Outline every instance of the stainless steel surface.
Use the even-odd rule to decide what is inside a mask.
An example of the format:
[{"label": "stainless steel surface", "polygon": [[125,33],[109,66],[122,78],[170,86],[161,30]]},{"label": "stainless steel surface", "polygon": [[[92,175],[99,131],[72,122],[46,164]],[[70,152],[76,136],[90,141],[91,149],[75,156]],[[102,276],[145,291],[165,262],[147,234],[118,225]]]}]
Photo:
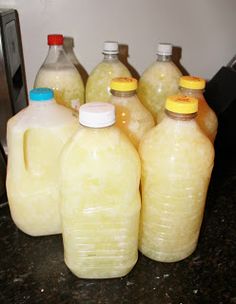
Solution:
[{"label": "stainless steel surface", "polygon": [[25,76],[24,64],[19,22],[17,10],[11,9],[10,10],[4,9],[0,9],[0,80],[0,141],[2,144],[5,151],[7,153],[6,140],[6,128],[7,120],[27,105],[27,92]]},{"label": "stainless steel surface", "polygon": [[4,153],[3,147],[2,147],[0,143],[0,204],[4,203],[6,199],[5,198],[5,192],[6,194],[5,187],[6,169],[6,157]]}]

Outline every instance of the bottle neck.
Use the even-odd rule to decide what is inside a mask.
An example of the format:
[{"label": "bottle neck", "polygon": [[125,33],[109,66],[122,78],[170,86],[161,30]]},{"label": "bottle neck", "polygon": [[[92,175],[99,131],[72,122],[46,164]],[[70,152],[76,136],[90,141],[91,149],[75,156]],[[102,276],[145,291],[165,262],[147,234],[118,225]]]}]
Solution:
[{"label": "bottle neck", "polygon": [[104,55],[104,60],[110,61],[114,60],[118,60],[118,54],[113,54],[103,53]]},{"label": "bottle neck", "polygon": [[170,55],[163,55],[157,54],[157,61],[163,62],[167,62],[172,61],[172,56]]},{"label": "bottle neck", "polygon": [[32,101],[30,100],[29,102],[30,106],[37,107],[46,107],[44,106],[55,104],[55,100],[53,99],[49,99],[51,100],[41,101]]},{"label": "bottle neck", "polygon": [[62,45],[50,45],[49,48],[47,56],[45,60],[44,64],[48,65],[53,64],[59,64],[65,66],[73,66],[73,65],[69,60],[66,55],[64,49]]},{"label": "bottle neck", "polygon": [[189,114],[183,114],[172,112],[166,109],[165,110],[165,114],[170,118],[176,120],[184,121],[188,121],[192,120],[197,116],[197,112]]},{"label": "bottle neck", "polygon": [[179,89],[181,93],[181,94],[185,95],[190,96],[202,95],[203,94],[203,90],[201,89],[193,89],[181,87]]},{"label": "bottle neck", "polygon": [[120,97],[130,97],[135,95],[136,94],[136,90],[130,91],[123,91],[113,90],[111,89],[110,91],[113,96]]}]

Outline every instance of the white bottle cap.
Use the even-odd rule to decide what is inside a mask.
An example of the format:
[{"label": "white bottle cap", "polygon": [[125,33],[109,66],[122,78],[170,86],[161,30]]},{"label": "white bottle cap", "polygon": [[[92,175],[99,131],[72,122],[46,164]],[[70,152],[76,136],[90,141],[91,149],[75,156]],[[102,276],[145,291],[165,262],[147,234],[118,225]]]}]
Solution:
[{"label": "white bottle cap", "polygon": [[105,41],[104,44],[103,53],[106,54],[117,54],[119,53],[118,46],[118,42],[114,41]]},{"label": "white bottle cap", "polygon": [[168,43],[159,43],[157,47],[157,54],[162,55],[172,55],[172,44]]},{"label": "white bottle cap", "polygon": [[101,102],[92,102],[82,105],[79,109],[79,121],[81,125],[93,128],[101,128],[110,126],[114,124],[115,122],[115,106],[109,103]]}]

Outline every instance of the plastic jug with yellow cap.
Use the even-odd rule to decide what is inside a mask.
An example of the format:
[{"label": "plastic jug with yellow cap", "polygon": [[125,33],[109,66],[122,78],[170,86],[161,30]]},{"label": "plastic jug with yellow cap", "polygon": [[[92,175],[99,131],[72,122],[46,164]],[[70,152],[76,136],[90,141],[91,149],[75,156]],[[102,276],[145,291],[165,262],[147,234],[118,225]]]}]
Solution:
[{"label": "plastic jug with yellow cap", "polygon": [[197,244],[204,211],[205,201],[214,161],[214,149],[212,143],[202,131],[195,120],[197,113],[198,103],[197,99],[186,96],[176,96],[167,97],[165,108],[166,115],[162,122],[155,127],[146,134],[140,144],[139,150],[142,164],[142,175],[141,179],[142,191],[142,203],[139,247],[142,253],[153,260],[164,262],[175,262],[183,259],[190,255],[195,249]]},{"label": "plastic jug with yellow cap", "polygon": [[204,97],[203,92],[203,91],[205,87],[205,80],[201,78],[192,76],[182,76],[180,79],[179,85],[180,89],[180,95],[186,95],[192,97],[194,97],[198,99],[198,114],[196,118],[196,120],[203,131],[209,138],[213,143],[214,141],[217,133],[218,121],[216,114],[214,112],[207,103]]},{"label": "plastic jug with yellow cap", "polygon": [[116,106],[116,126],[123,130],[135,146],[137,149],[141,139],[146,132],[152,128],[155,124],[154,120],[151,114],[144,106],[137,97],[136,93],[137,85],[137,81],[135,78],[127,77],[120,77],[118,78],[114,78],[111,83],[111,93],[112,95],[110,100],[112,104]]},{"label": "plastic jug with yellow cap", "polygon": [[133,267],[138,259],[138,241],[140,202],[139,184],[140,180],[140,161],[138,153],[129,140],[120,129],[115,126],[115,107],[109,103],[90,102],[80,107],[79,115],[80,127],[77,133],[68,143],[63,150],[61,161],[61,190],[62,198],[61,211],[63,227],[63,237],[65,261],[70,270],[77,276],[83,278],[109,278],[125,276]]}]

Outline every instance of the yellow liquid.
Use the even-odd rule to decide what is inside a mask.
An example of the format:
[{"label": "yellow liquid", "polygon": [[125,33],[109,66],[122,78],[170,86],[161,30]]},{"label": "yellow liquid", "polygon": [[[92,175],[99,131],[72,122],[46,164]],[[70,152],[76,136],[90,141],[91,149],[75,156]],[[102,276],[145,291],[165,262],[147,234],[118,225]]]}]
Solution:
[{"label": "yellow liquid", "polygon": [[136,148],[138,148],[139,143],[141,139],[147,131],[151,129],[155,125],[154,120],[151,114],[141,103],[138,99],[136,95],[132,95],[134,96],[125,97],[111,96],[111,103],[115,105],[116,109],[116,126],[120,128],[129,138]]},{"label": "yellow liquid", "polygon": [[178,68],[177,68],[173,62],[164,62],[156,61],[148,68],[144,72],[139,81],[138,92],[138,96],[141,101],[144,105],[152,114],[158,124],[163,118],[164,114],[165,103],[168,96],[178,93],[179,79],[182,75]]},{"label": "yellow liquid", "polygon": [[61,166],[62,210],[64,253],[66,264],[75,275],[82,278],[110,278],[124,276],[132,269],[138,259],[138,238],[140,203],[139,185],[140,175],[140,161],[136,150],[124,135],[115,127],[96,129],[82,127],[79,131],[66,146],[63,152]]},{"label": "yellow liquid", "polygon": [[11,214],[15,223],[21,230],[30,235],[35,236],[61,233],[61,222],[59,208],[60,197],[59,194],[59,159],[60,153],[64,145],[67,141],[77,129],[77,123],[73,123],[63,126],[52,128],[33,128],[23,131],[9,128],[8,135],[8,145],[9,149],[7,183],[7,191]]},{"label": "yellow liquid", "polygon": [[196,118],[196,120],[198,124],[202,130],[207,136],[211,141],[213,144],[217,133],[218,124],[218,120],[216,115],[212,109],[209,106],[200,90],[194,90],[181,88],[179,93],[189,96],[194,97],[198,99],[198,114]]},{"label": "yellow liquid", "polygon": [[91,102],[95,101],[104,102],[109,102],[111,97],[110,88],[111,80],[116,77],[131,77],[129,70],[120,61],[116,60],[117,61],[104,61],[99,64],[91,73],[88,79],[86,86],[86,102]]},{"label": "yellow liquid", "polygon": [[206,196],[209,182],[213,165],[214,154],[214,150],[212,145],[208,138],[204,135],[194,120],[186,121],[177,121],[166,117],[160,124],[147,133],[140,145],[140,153],[142,164],[142,175],[141,179],[142,189],[142,205],[140,229],[140,240],[139,247],[142,253],[153,260],[165,262],[173,262],[181,260],[187,257],[195,250],[197,243],[203,216]]},{"label": "yellow liquid", "polygon": [[46,87],[53,89],[54,93],[54,97],[57,103],[72,109],[78,110],[79,106],[84,103],[84,85],[81,76],[75,68],[71,69],[67,68],[68,69],[61,69],[56,70],[45,68],[41,68],[36,78],[34,86],[35,88]]}]

